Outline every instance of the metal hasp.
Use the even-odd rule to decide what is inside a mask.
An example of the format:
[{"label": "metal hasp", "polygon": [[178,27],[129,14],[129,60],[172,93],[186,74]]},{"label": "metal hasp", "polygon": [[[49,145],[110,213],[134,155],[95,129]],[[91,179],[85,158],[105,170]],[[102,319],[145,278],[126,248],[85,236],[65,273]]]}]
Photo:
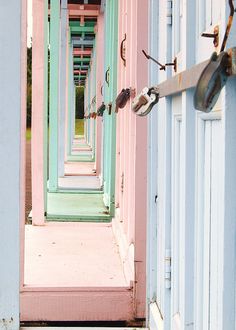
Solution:
[{"label": "metal hasp", "polygon": [[131,94],[131,89],[129,88],[125,88],[127,89],[122,89],[122,90],[119,94],[116,99],[116,111],[117,113],[119,108],[121,109],[125,107],[127,103],[130,98]]},{"label": "metal hasp", "polygon": [[210,112],[215,105],[218,99],[220,93],[226,82],[229,75],[228,70],[230,66],[230,57],[227,52],[223,52],[218,55],[214,51],[209,62],[203,71],[201,75],[197,84],[194,96],[194,107],[198,110],[205,112]]},{"label": "metal hasp", "polygon": [[219,26],[216,26],[214,29],[214,33],[202,33],[201,36],[204,37],[209,38],[213,38],[213,41],[214,47],[218,47],[219,43]]},{"label": "metal hasp", "polygon": [[111,115],[112,111],[112,102],[109,102],[107,106],[108,114],[109,115]]},{"label": "metal hasp", "polygon": [[150,59],[160,66],[160,70],[164,70],[164,71],[166,70],[166,66],[173,66],[175,72],[177,72],[177,58],[174,58],[173,62],[169,63],[167,63],[164,65],[162,64],[158,61],[149,55],[143,50],[142,51],[144,55],[148,60]]},{"label": "metal hasp", "polygon": [[132,109],[136,115],[141,116],[145,116],[149,114],[149,113],[152,109],[154,105],[158,103],[159,99],[159,95],[158,90],[154,87],[151,88],[145,87],[142,91],[134,100],[132,104]]}]

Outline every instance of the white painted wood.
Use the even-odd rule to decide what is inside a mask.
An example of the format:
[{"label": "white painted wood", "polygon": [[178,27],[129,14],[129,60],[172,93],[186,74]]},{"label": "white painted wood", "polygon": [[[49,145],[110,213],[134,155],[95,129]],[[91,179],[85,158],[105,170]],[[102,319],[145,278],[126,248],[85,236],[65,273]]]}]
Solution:
[{"label": "white painted wood", "polygon": [[[223,6],[228,5],[228,1],[216,0],[200,0],[196,1],[197,6],[196,15],[197,24],[196,27],[196,46],[197,44],[196,53],[196,59],[197,63],[198,63],[209,58],[214,51],[219,51],[224,34],[225,30],[225,27],[223,23]],[[219,33],[220,39],[219,45],[216,49],[213,43],[213,39],[200,36],[203,33],[214,33],[214,28],[218,25],[220,29],[220,35]]]},{"label": "white painted wood", "polygon": [[[158,107],[155,106],[148,119],[148,192],[148,218],[149,220],[147,226],[147,274],[149,274],[147,281],[147,323],[150,316],[150,303],[156,301],[157,293],[157,274],[160,272],[157,268],[157,228],[157,206],[158,202],[157,183],[157,165],[158,149],[157,140],[158,142],[157,133],[157,127]],[[158,2],[154,0],[149,2],[150,22],[149,29],[150,33],[149,38],[149,51],[154,58],[158,58]],[[149,64],[149,75],[150,85],[154,85],[158,83],[158,67],[154,62],[150,61]]]},{"label": "white painted wood", "polygon": [[[179,313],[180,297],[181,292],[180,291],[180,242],[181,238],[180,213],[180,203],[182,196],[182,173],[181,169],[183,164],[182,163],[183,156],[182,151],[183,151],[181,139],[182,137],[181,129],[182,125],[181,118],[181,103],[182,101],[181,96],[176,96],[172,101],[172,105],[175,112],[172,117],[172,160],[172,199],[171,206],[172,204],[171,217],[171,233],[172,231],[171,238],[172,253],[171,264],[171,279],[172,277],[171,286],[171,315],[175,315]],[[176,329],[175,324],[175,320],[176,319],[172,318],[172,325],[173,329]]]},{"label": "white painted wood", "polygon": [[[136,330],[140,329],[147,330],[147,328],[111,328],[105,327],[107,328],[99,327],[66,327],[62,327],[64,328],[62,329],[73,330],[84,330],[82,329],[91,330],[95,329],[106,330],[124,330],[128,329],[132,330]],[[41,330],[39,329],[46,330],[61,330],[62,328],[60,327],[42,327],[44,328],[38,327],[21,327],[20,330]]]},{"label": "white painted wood", "polygon": [[225,99],[222,117],[223,129],[223,156],[224,160],[223,171],[223,175],[224,179],[223,198],[222,202],[223,206],[223,220],[224,218],[223,229],[221,233],[223,237],[223,243],[221,247],[221,251],[222,257],[221,261],[222,281],[222,294],[220,310],[221,316],[221,328],[229,329],[234,327],[236,322],[235,305],[235,296],[236,288],[235,290],[236,266],[236,254],[235,250],[236,242],[236,221],[235,223],[236,215],[236,184],[235,186],[236,178],[236,148],[235,150],[236,142],[236,133],[235,129],[236,121],[235,105],[236,99],[235,89],[236,79],[234,78],[227,82],[225,90]]},{"label": "white painted wood", "polygon": [[[0,43],[1,47],[0,56],[0,140],[0,152],[1,156],[0,169],[0,177],[1,181],[0,194],[0,233],[1,233],[0,246],[0,329],[19,330],[19,281],[20,276],[19,265],[20,247],[19,238],[19,232],[21,210],[20,206],[21,198],[20,182],[21,178],[21,146],[23,142],[21,138],[21,47],[22,5],[22,1],[1,1],[0,20]],[[9,35],[14,35],[14,42],[10,42]],[[9,17],[11,17],[13,24],[9,24]]]},{"label": "white painted wood", "polygon": [[163,330],[164,328],[164,323],[162,315],[161,315],[158,307],[156,303],[152,303],[151,305],[150,303],[150,312],[149,329],[152,330]]},{"label": "white painted wood", "polygon": [[90,287],[83,291],[61,291],[46,291],[42,289],[38,292],[27,292],[21,293],[21,318],[22,322],[43,320],[46,321],[70,321],[108,321],[127,320],[133,319],[133,297],[132,290],[120,288],[101,288],[99,289]]},{"label": "white painted wood", "polygon": [[46,4],[42,1],[33,0],[33,25],[32,48],[32,114],[31,137],[31,161],[32,183],[32,213],[33,217],[32,220],[34,225],[44,225],[45,213],[46,208],[44,195],[45,193],[44,181],[45,175],[45,167],[44,162],[46,159],[44,158],[45,154],[45,119],[47,111],[45,108],[45,75],[48,75],[45,69],[45,48],[47,48],[45,44],[45,38],[47,38],[45,24],[45,8]]},{"label": "white painted wood", "polygon": [[220,248],[222,245],[222,241],[220,233],[222,232],[223,214],[222,210],[223,174],[222,124],[219,115],[213,115],[200,116],[198,123],[198,143],[197,188],[197,205],[196,244],[196,260],[195,275],[196,279],[195,288],[195,329],[201,328],[212,329],[221,329],[220,322],[220,299],[221,301],[220,281],[222,274],[220,271]]},{"label": "white painted wood", "polygon": [[[168,322],[168,316],[172,317],[172,324],[168,329],[235,329],[235,284],[235,244],[236,238],[235,217],[236,211],[235,202],[236,198],[235,177],[236,151],[235,147],[236,135],[235,130],[236,116],[233,106],[236,102],[235,89],[235,78],[228,80],[226,87],[222,92],[214,111],[209,114],[198,114],[193,107],[193,90],[181,93],[181,105],[177,105],[176,97],[172,97],[172,104],[168,109],[168,100],[159,102],[157,119],[151,112],[149,123],[149,172],[149,215],[150,227],[157,231],[156,249],[151,250],[153,237],[150,231],[148,238],[149,256],[148,273],[150,286],[156,297],[163,319],[164,328]],[[178,57],[178,70],[189,68],[195,64],[208,58],[215,49],[211,39],[203,38],[199,35],[203,32],[212,32],[215,25],[220,24],[220,45],[224,34],[229,12],[228,1],[209,1],[203,0],[173,2],[172,55]],[[150,49],[155,49],[154,42],[159,44],[158,52],[154,57],[163,62],[168,57],[169,45],[168,32],[169,27],[165,25],[165,10],[166,2],[156,2],[156,13],[161,33],[151,24],[157,24],[152,18],[154,12],[150,12],[151,28],[157,35],[151,37]],[[172,234],[172,275],[171,316],[165,304],[163,261],[168,227],[168,193],[172,196],[171,226]],[[152,200],[157,173],[158,183],[158,208],[155,226],[154,204]],[[172,114],[173,118],[171,147],[172,151],[171,158],[167,156],[170,135],[168,120],[169,110]],[[226,47],[235,46],[235,24],[234,24]],[[177,119],[182,109],[182,124],[181,133]],[[166,79],[169,75],[161,72],[158,78],[158,82]],[[171,183],[166,176],[171,163],[172,168],[171,175]],[[149,312],[149,324],[156,318]],[[159,133],[155,142],[155,134],[153,128]],[[154,8],[151,0],[150,11]],[[219,114],[223,111],[223,121]],[[150,264],[156,269],[151,270]],[[158,120],[158,127],[154,121]],[[178,272],[180,277],[178,286]],[[156,273],[156,280],[152,277]],[[180,255],[178,263],[178,252]]]},{"label": "white painted wood", "polygon": [[203,307],[204,305],[203,312],[203,322],[202,324],[203,328],[208,329],[209,323],[209,293],[210,289],[209,284],[210,286],[209,280],[210,280],[209,276],[210,270],[209,266],[210,254],[210,226],[211,198],[211,123],[206,121],[205,128],[205,147],[204,164],[205,162],[204,171],[204,189],[202,193],[204,197],[204,218],[203,241],[203,249],[204,249],[202,266],[203,272]]},{"label": "white painted wood", "polygon": [[220,253],[222,226],[223,221],[222,204],[221,202],[223,198],[223,167],[222,124],[222,120],[212,120],[212,134],[211,139],[212,139],[211,162],[211,224],[210,247],[210,299],[210,326],[210,330],[217,329],[221,330],[219,319],[219,303],[221,299],[220,284],[220,278],[222,277],[220,271]]}]

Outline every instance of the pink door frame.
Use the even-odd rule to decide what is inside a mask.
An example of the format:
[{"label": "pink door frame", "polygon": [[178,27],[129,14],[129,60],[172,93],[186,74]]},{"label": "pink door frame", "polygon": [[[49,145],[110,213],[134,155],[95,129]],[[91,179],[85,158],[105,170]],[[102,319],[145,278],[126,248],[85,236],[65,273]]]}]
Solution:
[{"label": "pink door frame", "polygon": [[[138,319],[145,317],[146,290],[146,230],[147,208],[146,202],[147,190],[147,120],[144,118],[139,118],[132,113],[131,106],[132,98],[127,104],[125,108],[119,111],[117,118],[117,134],[116,189],[116,207],[119,208],[119,217],[123,224],[123,230],[127,237],[129,246],[134,245],[134,251],[135,293],[134,291],[135,315]],[[139,93],[148,82],[148,62],[142,54],[142,49],[148,49],[148,0],[138,1],[134,1],[121,0],[119,3],[119,34],[118,39],[119,41],[118,48],[126,33],[125,49],[126,67],[119,55],[118,62],[118,92],[122,89],[131,87]]]}]

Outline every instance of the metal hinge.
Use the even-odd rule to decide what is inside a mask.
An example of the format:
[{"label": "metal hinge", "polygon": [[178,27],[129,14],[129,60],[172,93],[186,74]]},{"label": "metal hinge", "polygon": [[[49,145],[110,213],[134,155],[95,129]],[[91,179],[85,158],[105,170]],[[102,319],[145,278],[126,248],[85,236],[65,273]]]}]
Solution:
[{"label": "metal hinge", "polygon": [[171,251],[170,249],[166,249],[165,254],[165,288],[167,289],[171,289]]},{"label": "metal hinge", "polygon": [[167,23],[168,25],[172,25],[172,21],[173,9],[173,0],[167,0],[167,15],[166,13],[167,19]]},{"label": "metal hinge", "polygon": [[121,178],[121,193],[125,192],[124,191],[124,173],[122,173]]}]

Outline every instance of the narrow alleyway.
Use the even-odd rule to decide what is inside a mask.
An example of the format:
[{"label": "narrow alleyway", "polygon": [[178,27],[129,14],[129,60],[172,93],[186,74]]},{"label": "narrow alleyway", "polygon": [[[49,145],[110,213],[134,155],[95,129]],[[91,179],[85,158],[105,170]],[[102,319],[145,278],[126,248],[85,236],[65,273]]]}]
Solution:
[{"label": "narrow alleyway", "polygon": [[[0,182],[0,330],[61,329],[106,328],[123,329],[177,330],[235,330],[236,320],[236,203],[236,92],[236,45],[235,2],[231,0],[162,1],[158,0],[14,0],[0,3]],[[31,140],[25,143],[27,111],[30,103],[27,87],[32,93]],[[27,52],[27,25],[31,30],[32,49]],[[84,124],[83,130],[78,132],[75,125],[79,117]],[[27,58],[32,52],[32,62],[27,68]],[[27,17],[27,4],[32,4],[32,10]]]}]

